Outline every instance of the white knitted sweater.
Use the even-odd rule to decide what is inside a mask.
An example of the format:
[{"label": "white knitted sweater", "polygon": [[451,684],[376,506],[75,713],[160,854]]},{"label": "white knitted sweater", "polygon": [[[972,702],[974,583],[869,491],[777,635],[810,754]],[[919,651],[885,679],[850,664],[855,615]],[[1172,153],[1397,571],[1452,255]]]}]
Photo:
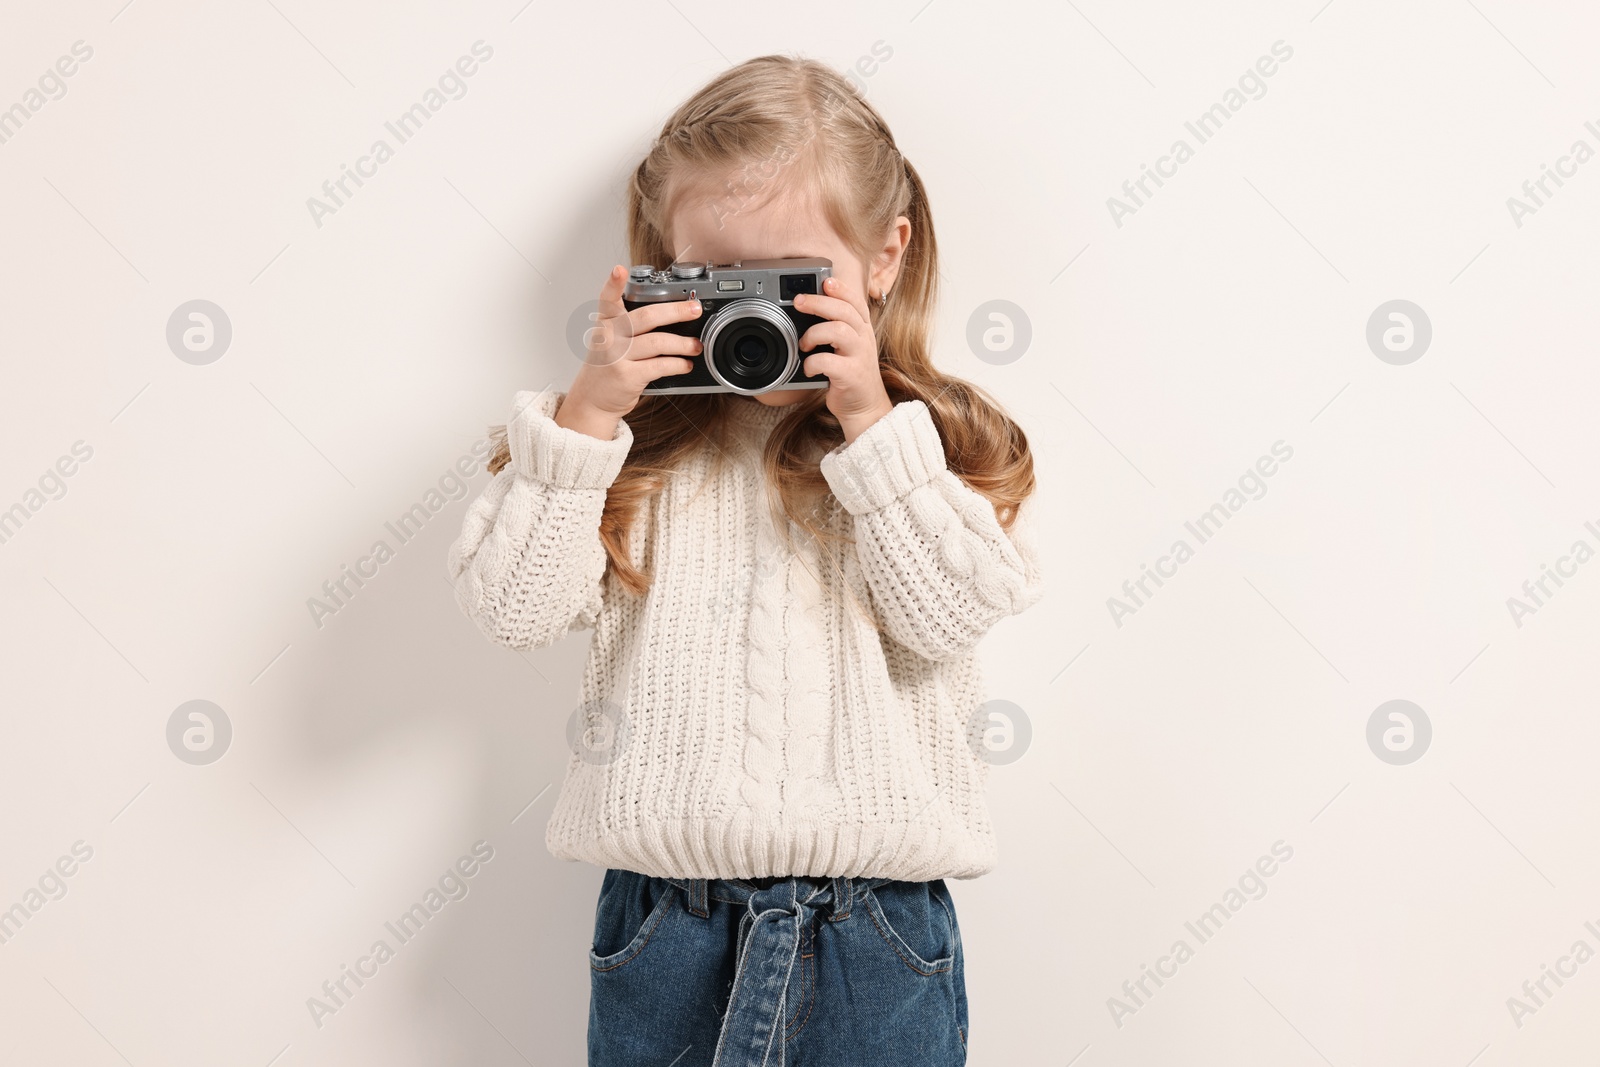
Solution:
[{"label": "white knitted sweater", "polygon": [[969,724],[985,699],[974,647],[995,621],[1036,603],[1043,591],[1027,502],[1009,536],[998,524],[992,504],[947,468],[939,433],[923,401],[906,401],[820,461],[837,503],[828,520],[856,540],[823,553],[814,538],[796,536],[797,555],[779,541],[759,464],[762,443],[785,410],[729,395],[733,424],[726,466],[709,485],[711,456],[697,455],[640,511],[630,534],[632,562],[655,575],[647,594],[635,598],[608,576],[598,526],[606,495],[633,443],[625,420],[609,442],[557,425],[552,417],[564,393],[519,391],[507,427],[511,461],[470,505],[447,562],[459,605],[488,637],[518,650],[546,646],[576,628],[593,628],[576,720],[567,704],[541,709],[553,729],[565,719],[573,752],[545,834],[552,855],[661,877],[872,876],[912,880],[977,877],[993,868],[997,851],[983,796],[987,765],[974,748]]}]

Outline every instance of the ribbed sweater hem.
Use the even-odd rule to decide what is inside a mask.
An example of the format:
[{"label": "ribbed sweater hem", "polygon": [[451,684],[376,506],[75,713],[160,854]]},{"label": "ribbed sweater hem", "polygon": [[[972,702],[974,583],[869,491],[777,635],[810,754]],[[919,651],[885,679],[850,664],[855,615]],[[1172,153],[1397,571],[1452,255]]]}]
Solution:
[{"label": "ribbed sweater hem", "polygon": [[820,460],[820,468],[834,495],[851,514],[860,515],[875,511],[903,498],[948,469],[939,432],[925,403],[918,399],[900,402],[860,434],[852,443],[839,445]]},{"label": "ribbed sweater hem", "polygon": [[976,878],[993,870],[997,856],[993,834],[973,834],[957,827],[929,824],[897,825],[858,825],[788,821],[773,826],[749,817],[747,810],[730,818],[651,818],[650,825],[570,840],[559,839],[552,822],[545,844],[555,858],[631,870],[653,877],[695,878],[824,877],[884,877],[910,881]]},{"label": "ribbed sweater hem", "polygon": [[520,391],[515,394],[513,415],[507,424],[507,441],[512,467],[524,476],[558,488],[592,490],[608,488],[619,474],[632,445],[632,432],[625,420],[619,420],[611,440],[602,440],[556,423],[554,417],[566,393],[551,386],[539,392]]}]

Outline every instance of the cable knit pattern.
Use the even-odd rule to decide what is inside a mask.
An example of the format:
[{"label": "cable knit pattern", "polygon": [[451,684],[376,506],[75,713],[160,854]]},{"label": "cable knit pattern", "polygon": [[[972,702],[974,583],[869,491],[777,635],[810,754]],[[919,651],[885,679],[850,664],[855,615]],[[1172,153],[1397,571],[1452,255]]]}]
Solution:
[{"label": "cable knit pattern", "polygon": [[1023,611],[1043,594],[1034,576],[1038,552],[1031,538],[1031,515],[1019,519],[1009,537],[999,526],[992,504],[948,470],[937,428],[922,400],[903,401],[846,446],[840,445],[821,460],[821,469],[835,495],[856,518],[857,547],[882,618],[895,639],[930,660],[966,654],[999,618]]},{"label": "cable knit pattern", "polygon": [[520,650],[546,645],[573,628],[592,626],[601,607],[600,579],[607,559],[596,532],[608,487],[620,471],[632,442],[631,430],[621,421],[612,441],[606,443],[555,423],[553,417],[561,395],[548,390],[541,393],[518,391],[507,431],[511,461],[467,510],[462,534],[450,549],[447,563],[459,604],[491,639]]},{"label": "cable knit pattern", "polygon": [[[996,846],[982,795],[988,766],[970,749],[967,722],[985,698],[974,646],[995,621],[1036,603],[1044,590],[1026,504],[1011,532],[1000,529],[992,505],[948,469],[938,431],[922,401],[904,401],[855,439],[822,457],[821,469],[840,505],[829,520],[855,543],[823,548],[797,531],[792,552],[775,526],[760,465],[761,445],[785,410],[732,396],[728,462],[714,475],[708,454],[690,457],[636,518],[629,552],[655,578],[645,597],[633,597],[607,576],[598,530],[601,510],[633,440],[625,420],[608,442],[557,426],[552,417],[564,394],[517,392],[508,431],[512,460],[471,504],[447,562],[459,606],[489,638],[517,649],[542,647],[580,626],[595,629],[578,700],[589,709],[614,698],[624,705],[617,752],[573,752],[545,834],[552,855],[664,877],[848,876],[921,880],[976,877],[993,868]],[[552,739],[561,737],[571,706],[538,708]]]}]

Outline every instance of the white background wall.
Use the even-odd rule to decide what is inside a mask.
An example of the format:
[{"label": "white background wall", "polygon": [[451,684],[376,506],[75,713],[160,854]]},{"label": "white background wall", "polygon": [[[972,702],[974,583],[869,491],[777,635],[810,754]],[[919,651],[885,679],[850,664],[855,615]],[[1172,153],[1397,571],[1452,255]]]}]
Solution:
[{"label": "white background wall", "polygon": [[[1595,14],[1579,4],[1489,1],[1015,5],[942,0],[840,6],[642,4],[99,1],[7,6],[0,41],[0,108],[17,102],[80,39],[94,53],[0,150],[0,508],[19,503],[79,440],[93,453],[0,549],[4,745],[0,747],[0,908],[19,902],[78,840],[94,851],[0,951],[0,1062],[23,1064],[497,1064],[582,1062],[596,869],[553,861],[542,845],[587,634],[524,656],[488,643],[454,607],[443,564],[466,504],[460,489],[339,613],[315,624],[306,602],[428,494],[522,390],[572,380],[564,324],[623,250],[621,182],[671,107],[731,61],[794,50],[846,67],[881,43],[893,52],[864,83],[932,190],[946,285],[936,336],[941,367],[992,388],[1029,432],[1038,465],[1051,592],[982,646],[991,693],[1025,709],[1032,746],[990,779],[1002,861],[991,876],[952,884],[966,942],[974,1064],[1571,1064],[1600,1043],[1600,962],[1587,962],[1519,1026],[1506,1001],[1581,940],[1600,951],[1595,700],[1600,561],[1584,565],[1518,626],[1506,601],[1580,540],[1600,549],[1595,301],[1600,161],[1590,161],[1518,226],[1505,202],[1581,139],[1600,150]],[[495,850],[469,888],[319,1028],[305,1005],[479,839]],[[480,39],[494,55],[336,214],[314,223],[306,203]],[[1294,455],[1141,609],[1117,624],[1106,604],[1281,439]],[[168,718],[194,698],[221,706],[234,732],[223,759],[195,767],[167,747]],[[1380,361],[1364,337],[1373,310],[1398,298],[1424,309],[1433,342],[1410,364]],[[233,337],[220,359],[192,366],[167,346],[167,319],[194,298],[223,308]],[[1433,737],[1420,760],[1386,763],[1366,741],[1373,710],[1396,698],[1424,709]],[[1205,145],[1184,130],[1280,39],[1294,54]],[[1032,344],[1008,363],[967,346],[968,318],[996,298],[1026,313]],[[1205,945],[1185,929],[1281,839],[1294,853]],[[1183,136],[1196,154],[1119,227],[1106,200]],[[1119,1026],[1107,1001],[1182,938],[1195,955]]]}]

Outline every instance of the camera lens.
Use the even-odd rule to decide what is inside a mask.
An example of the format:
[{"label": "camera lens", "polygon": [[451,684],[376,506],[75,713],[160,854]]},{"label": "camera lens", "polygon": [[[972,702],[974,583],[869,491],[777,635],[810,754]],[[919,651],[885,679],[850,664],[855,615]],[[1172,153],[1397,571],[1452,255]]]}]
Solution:
[{"label": "camera lens", "polygon": [[731,342],[734,366],[742,373],[756,374],[773,359],[773,350],[767,339],[753,333],[738,338]]},{"label": "camera lens", "polygon": [[734,391],[751,394],[767,391],[789,380],[798,360],[798,339],[793,324],[786,314],[770,301],[749,299],[734,302],[715,315],[706,325],[702,338],[709,355],[708,368],[718,382]]},{"label": "camera lens", "polygon": [[712,353],[713,362],[729,384],[746,389],[763,389],[779,381],[787,362],[782,340],[770,323],[757,319],[745,319],[731,325],[720,335]]}]

